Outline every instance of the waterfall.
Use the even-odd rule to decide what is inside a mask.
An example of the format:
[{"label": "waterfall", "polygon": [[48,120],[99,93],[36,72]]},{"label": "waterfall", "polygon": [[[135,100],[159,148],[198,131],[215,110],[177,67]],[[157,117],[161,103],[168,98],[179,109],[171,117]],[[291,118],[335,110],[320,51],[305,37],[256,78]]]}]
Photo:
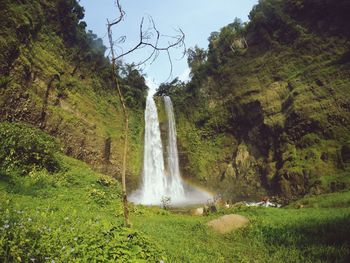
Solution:
[{"label": "waterfall", "polygon": [[147,98],[146,105],[145,116],[144,159],[141,194],[139,202],[143,204],[159,204],[162,197],[166,195],[167,181],[165,176],[162,144],[161,139],[158,118],[157,109],[152,95],[150,93]]},{"label": "waterfall", "polygon": [[164,96],[164,104],[167,117],[168,135],[166,148],[167,152],[166,165],[165,169],[162,144],[159,125],[157,109],[152,94],[149,94],[146,101],[145,118],[144,154],[142,180],[142,184],[139,190],[135,191],[129,198],[131,202],[147,205],[160,205],[163,197],[170,197],[171,205],[176,205],[204,203],[212,197],[209,193],[184,183],[181,177],[179,165],[176,134],[176,128],[173,107],[170,97]]},{"label": "waterfall", "polygon": [[168,124],[168,139],[167,152],[168,182],[168,191],[171,197],[176,200],[179,200],[184,197],[184,188],[180,173],[178,155],[176,133],[176,129],[172,103],[170,97],[166,96],[164,98],[165,109],[167,114]]}]

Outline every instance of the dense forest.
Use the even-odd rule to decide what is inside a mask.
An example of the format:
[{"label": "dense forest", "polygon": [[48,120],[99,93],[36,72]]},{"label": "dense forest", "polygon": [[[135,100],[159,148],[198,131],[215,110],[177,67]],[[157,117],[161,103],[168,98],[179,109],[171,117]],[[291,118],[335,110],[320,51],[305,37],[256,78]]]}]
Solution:
[{"label": "dense forest", "polygon": [[[177,78],[160,85],[155,95],[161,132],[164,138],[167,120],[162,96],[169,95],[174,105],[181,172],[188,186],[197,185],[212,191],[216,197],[199,207],[172,207],[171,199],[159,206],[146,206],[129,203],[131,225],[126,226],[123,215],[122,188],[120,182],[122,166],[124,138],[123,112],[114,79],[115,75],[124,96],[129,116],[128,145],[126,174],[128,194],[139,186],[142,174],[145,126],[144,114],[148,89],[144,74],[133,65],[119,62],[115,73],[102,39],[87,28],[84,18],[85,10],[77,0],[0,0],[0,262],[282,262],[350,262],[350,101],[349,97],[350,79],[350,0],[260,0],[250,12],[248,23],[233,17],[231,23],[208,35],[208,48],[191,47],[186,52],[191,79],[184,83]],[[270,200],[275,207],[252,206],[248,201]],[[212,225],[219,224],[219,231]]]}]

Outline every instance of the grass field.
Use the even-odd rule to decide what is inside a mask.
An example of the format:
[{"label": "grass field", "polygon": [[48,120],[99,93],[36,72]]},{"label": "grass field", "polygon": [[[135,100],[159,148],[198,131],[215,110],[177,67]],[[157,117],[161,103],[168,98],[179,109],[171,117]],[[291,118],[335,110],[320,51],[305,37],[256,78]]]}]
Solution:
[{"label": "grass field", "polygon": [[[165,248],[169,262],[309,262],[349,262],[350,256],[350,192],[344,192],[303,199],[297,204],[293,204],[288,207],[279,209],[273,208],[261,208],[245,207],[234,209],[223,210],[208,217],[198,217],[163,213],[158,213],[137,215],[133,216],[134,227],[152,237]],[[247,216],[252,223],[245,229],[223,235],[215,233],[206,227],[206,222],[223,214],[234,213]],[[300,204],[304,204],[304,208],[297,208]]]},{"label": "grass field", "polygon": [[[172,213],[156,207],[151,208],[131,205],[131,219],[133,226],[130,230],[123,227],[119,182],[92,171],[88,166],[71,158],[63,157],[63,161],[66,165],[65,171],[50,175],[42,171],[36,171],[25,177],[8,176],[0,175],[0,262],[7,262],[89,262],[158,262],[162,260],[168,262],[350,262],[350,192],[345,192],[305,198],[284,208],[258,208],[248,207],[221,209],[216,213],[202,217]],[[231,212],[249,217],[250,223],[247,228],[223,235],[214,232],[206,226],[206,222]]]}]

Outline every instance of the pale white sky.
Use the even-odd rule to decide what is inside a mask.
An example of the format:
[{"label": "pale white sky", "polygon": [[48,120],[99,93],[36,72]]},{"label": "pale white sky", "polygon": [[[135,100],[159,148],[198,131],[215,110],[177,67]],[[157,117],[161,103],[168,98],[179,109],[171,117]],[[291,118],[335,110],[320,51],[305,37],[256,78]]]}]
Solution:
[{"label": "pale white sky", "polygon": [[[196,45],[203,48],[207,48],[208,44],[207,40],[211,32],[216,31],[230,23],[237,17],[244,21],[248,21],[248,15],[253,6],[258,3],[258,0],[149,0],[120,0],[121,4],[126,13],[126,17],[122,24],[114,29],[115,39],[126,34],[127,38],[122,50],[126,50],[137,43],[139,39],[139,25],[142,17],[146,15],[152,16],[160,32],[167,35],[175,35],[176,28],[181,28],[184,32],[186,36],[185,42],[187,49]],[[114,0],[81,0],[80,3],[85,9],[85,20],[91,30],[104,40],[105,45],[108,46],[106,32],[106,23],[107,18],[111,20],[118,16],[117,10],[114,4]],[[146,73],[149,85],[157,85],[165,81],[169,81],[168,77],[170,69],[166,54],[162,54],[152,65],[146,65],[143,72]],[[179,77],[183,80],[187,80],[189,71],[186,57],[180,59],[182,55],[182,50],[173,50],[171,53],[173,60],[173,71],[172,78]],[[149,54],[150,50],[142,50],[124,58],[126,63],[139,62]]]}]

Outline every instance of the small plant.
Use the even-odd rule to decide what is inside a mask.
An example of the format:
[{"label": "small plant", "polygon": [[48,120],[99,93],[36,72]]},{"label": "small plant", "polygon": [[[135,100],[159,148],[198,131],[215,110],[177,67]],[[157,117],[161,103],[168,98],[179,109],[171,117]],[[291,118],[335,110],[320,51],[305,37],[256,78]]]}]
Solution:
[{"label": "small plant", "polygon": [[117,181],[113,178],[109,177],[111,176],[101,175],[97,181],[100,185],[107,187],[115,186],[117,185]]},{"label": "small plant", "polygon": [[49,172],[56,172],[61,169],[58,157],[58,145],[54,138],[41,131],[26,124],[20,123],[12,123],[4,122],[0,124],[0,167],[6,172],[17,170],[20,175],[25,175],[34,169],[38,170],[45,169]]},{"label": "small plant", "polygon": [[171,197],[167,196],[163,196],[161,199],[161,201],[163,209],[168,210],[170,208],[171,202]]},{"label": "small plant", "polygon": [[106,194],[107,193],[102,190],[96,189],[92,189],[89,194],[90,197],[97,203],[101,205],[109,204],[109,202],[108,198]]}]

